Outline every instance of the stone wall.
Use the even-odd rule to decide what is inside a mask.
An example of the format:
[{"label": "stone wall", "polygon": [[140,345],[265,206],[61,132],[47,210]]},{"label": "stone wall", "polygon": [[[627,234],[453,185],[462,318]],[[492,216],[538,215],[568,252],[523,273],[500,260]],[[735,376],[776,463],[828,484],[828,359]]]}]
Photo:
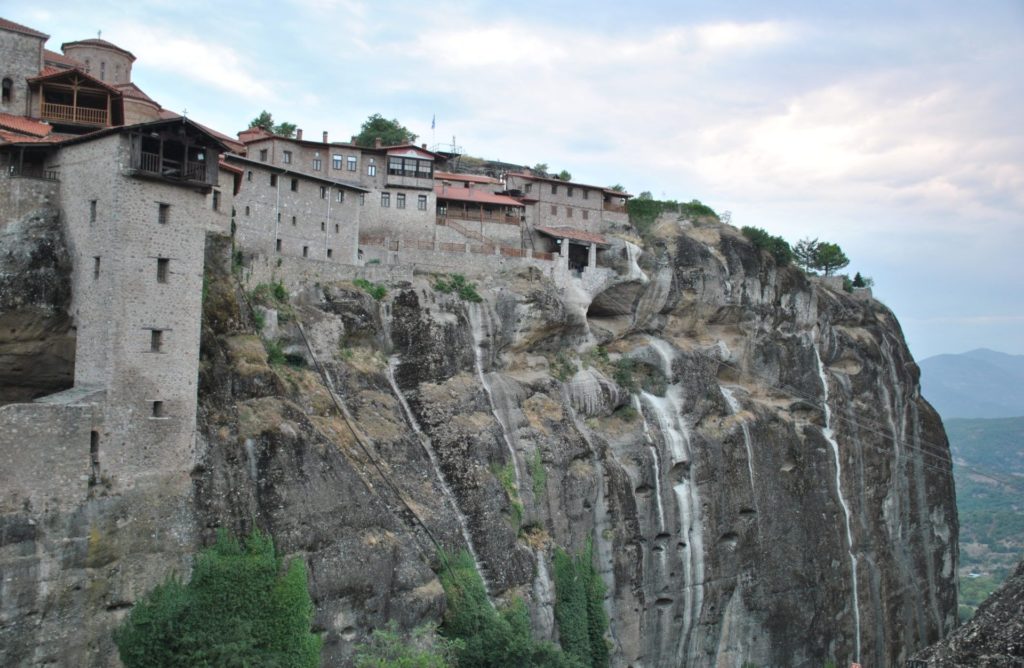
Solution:
[{"label": "stone wall", "polygon": [[317,284],[324,284],[340,281],[349,281],[360,278],[373,282],[398,281],[412,281],[412,268],[408,265],[397,266],[382,264],[359,266],[284,256],[268,256],[264,254],[247,255],[241,274],[243,284],[247,289],[251,289],[262,283],[282,282],[290,291]]},{"label": "stone wall", "polygon": [[42,68],[42,52],[44,39],[6,30],[0,30],[0,79],[9,78],[13,81],[12,96],[9,102],[0,101],[0,112],[21,116],[29,114],[29,91],[26,79],[37,76]]},{"label": "stone wall", "polygon": [[234,200],[237,245],[247,251],[352,264],[356,263],[357,238],[363,206],[358,191],[341,188],[321,179],[290,172],[281,173],[276,169],[246,160],[232,163],[244,169],[240,192]]},{"label": "stone wall", "polygon": [[108,48],[101,45],[86,43],[71,43],[64,51],[64,55],[74,59],[86,65],[86,70],[91,76],[109,84],[121,84],[131,82],[131,71],[133,59],[121,51]]},{"label": "stone wall", "polygon": [[39,209],[52,207],[56,205],[59,192],[59,183],[55,181],[25,177],[15,177],[5,174],[0,174],[0,229],[11,221],[17,220],[31,212]]}]

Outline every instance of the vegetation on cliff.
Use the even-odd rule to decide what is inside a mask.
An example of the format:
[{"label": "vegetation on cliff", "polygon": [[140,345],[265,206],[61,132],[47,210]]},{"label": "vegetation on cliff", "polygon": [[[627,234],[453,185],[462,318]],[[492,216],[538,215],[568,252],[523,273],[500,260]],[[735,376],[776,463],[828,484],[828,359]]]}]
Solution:
[{"label": "vegetation on cliff", "polygon": [[257,531],[240,541],[221,531],[216,543],[198,556],[190,581],[185,585],[173,576],[138,602],[114,635],[121,659],[126,668],[151,668],[155,666],[276,666],[282,668],[311,668],[319,665],[321,638],[309,631],[314,609],[307,590],[306,568],[302,559],[293,559],[286,568],[275,552],[272,539]]}]

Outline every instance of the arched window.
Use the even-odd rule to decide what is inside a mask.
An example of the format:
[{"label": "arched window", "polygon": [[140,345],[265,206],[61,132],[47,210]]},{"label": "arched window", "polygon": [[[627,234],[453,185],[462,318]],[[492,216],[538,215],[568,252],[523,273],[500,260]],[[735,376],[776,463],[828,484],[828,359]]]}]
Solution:
[{"label": "arched window", "polygon": [[6,104],[13,101],[13,82],[11,78],[7,77],[2,80],[2,102]]}]

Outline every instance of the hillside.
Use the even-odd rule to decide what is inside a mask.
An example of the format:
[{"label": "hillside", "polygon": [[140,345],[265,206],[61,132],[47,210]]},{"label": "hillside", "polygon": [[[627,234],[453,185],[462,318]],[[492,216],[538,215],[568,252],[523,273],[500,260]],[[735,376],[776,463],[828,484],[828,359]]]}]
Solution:
[{"label": "hillside", "polygon": [[[944,421],[954,459],[954,472],[957,490],[957,503],[961,529],[960,538],[961,551],[960,590],[961,617],[966,618],[1009,574],[1024,555],[1024,417],[995,419],[950,419]],[[978,472],[992,472],[991,478]]]},{"label": "hillside", "polygon": [[943,418],[994,418],[1024,416],[1024,355],[1011,355],[986,349],[978,349],[961,354],[947,354],[930,357],[920,361],[922,392]]}]

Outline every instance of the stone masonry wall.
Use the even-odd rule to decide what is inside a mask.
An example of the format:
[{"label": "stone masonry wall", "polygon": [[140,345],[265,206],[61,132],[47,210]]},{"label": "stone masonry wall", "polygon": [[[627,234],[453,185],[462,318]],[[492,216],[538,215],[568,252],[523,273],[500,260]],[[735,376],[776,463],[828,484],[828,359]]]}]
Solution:
[{"label": "stone masonry wall", "polygon": [[42,65],[42,50],[44,41],[40,38],[0,29],[0,79],[11,78],[13,85],[11,101],[7,102],[0,101],[0,112],[21,116],[30,114],[28,105],[29,91],[26,79],[38,75]]}]

